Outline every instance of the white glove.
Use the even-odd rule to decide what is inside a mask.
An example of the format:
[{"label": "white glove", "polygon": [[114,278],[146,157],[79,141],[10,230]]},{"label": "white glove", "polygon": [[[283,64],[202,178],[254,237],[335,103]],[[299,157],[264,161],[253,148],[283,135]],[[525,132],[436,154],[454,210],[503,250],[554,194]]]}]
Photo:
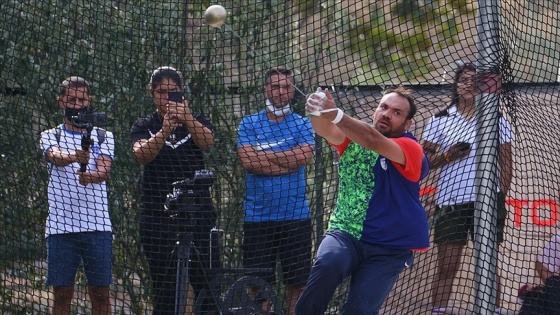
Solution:
[{"label": "white glove", "polygon": [[312,93],[307,99],[306,104],[306,109],[309,113],[310,115],[319,116],[321,115],[321,112],[324,108],[324,106],[327,100],[326,94],[323,92],[321,88],[318,88],[316,92]]}]

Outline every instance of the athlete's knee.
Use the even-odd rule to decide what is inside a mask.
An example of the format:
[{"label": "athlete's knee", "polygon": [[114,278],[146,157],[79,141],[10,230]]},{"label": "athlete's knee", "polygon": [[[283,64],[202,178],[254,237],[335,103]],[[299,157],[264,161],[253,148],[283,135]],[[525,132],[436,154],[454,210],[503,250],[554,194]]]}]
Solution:
[{"label": "athlete's knee", "polygon": [[345,256],[338,253],[328,252],[324,253],[318,257],[313,266],[314,271],[328,274],[332,275],[339,274],[343,274],[349,268],[350,262]]}]

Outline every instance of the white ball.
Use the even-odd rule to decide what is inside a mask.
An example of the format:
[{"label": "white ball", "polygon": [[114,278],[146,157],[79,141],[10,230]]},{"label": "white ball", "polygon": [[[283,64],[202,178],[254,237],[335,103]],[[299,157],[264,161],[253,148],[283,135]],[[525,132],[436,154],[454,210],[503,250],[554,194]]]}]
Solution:
[{"label": "white ball", "polygon": [[211,6],[207,8],[204,14],[204,18],[207,25],[214,27],[221,27],[226,21],[227,16],[227,12],[225,8],[223,6],[219,5],[211,5]]}]

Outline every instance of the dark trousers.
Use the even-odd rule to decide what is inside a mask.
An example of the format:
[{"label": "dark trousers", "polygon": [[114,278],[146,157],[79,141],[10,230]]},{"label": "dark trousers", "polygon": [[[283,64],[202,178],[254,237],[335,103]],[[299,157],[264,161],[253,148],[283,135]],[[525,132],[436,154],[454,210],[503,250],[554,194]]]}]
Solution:
[{"label": "dark trousers", "polygon": [[560,315],[560,276],[554,276],[547,279],[544,288],[540,288],[527,292],[523,298],[524,302],[518,315]]},{"label": "dark trousers", "polygon": [[410,250],[389,249],[377,246],[362,243],[347,233],[336,230],[327,232],[319,247],[316,260],[313,266],[306,288],[297,303],[296,310],[296,315],[322,315],[326,311],[338,285],[345,279],[351,276],[350,287],[346,302],[342,308],[341,315],[374,315],[378,313],[401,271],[407,267],[412,265],[413,255]]},{"label": "dark trousers", "polygon": [[545,287],[545,293],[548,309],[548,315],[560,315],[560,276],[554,276],[547,279]]},{"label": "dark trousers", "polygon": [[[176,290],[177,256],[177,241],[187,242],[184,240],[178,240],[178,232],[185,232],[184,227],[177,227],[178,221],[166,215],[141,215],[140,233],[143,250],[148,261],[154,296],[153,304],[154,308],[153,315],[169,315],[174,314]],[[204,288],[206,279],[202,268],[208,268],[209,264],[208,257],[210,245],[210,230],[215,226],[216,218],[213,207],[209,206],[196,212],[196,216],[193,220],[192,231],[189,227],[189,232],[193,233],[193,242],[200,254],[199,258],[192,249],[190,253],[189,282],[194,289],[195,297]]]}]

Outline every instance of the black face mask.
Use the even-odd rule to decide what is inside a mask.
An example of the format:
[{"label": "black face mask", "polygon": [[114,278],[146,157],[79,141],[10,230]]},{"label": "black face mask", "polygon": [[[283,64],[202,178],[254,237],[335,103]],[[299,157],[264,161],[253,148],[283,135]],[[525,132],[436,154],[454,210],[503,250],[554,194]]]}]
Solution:
[{"label": "black face mask", "polygon": [[87,106],[86,108],[74,109],[76,108],[65,108],[64,111],[64,116],[69,119],[76,118],[78,117],[80,113],[84,113],[88,111],[88,110]]}]

